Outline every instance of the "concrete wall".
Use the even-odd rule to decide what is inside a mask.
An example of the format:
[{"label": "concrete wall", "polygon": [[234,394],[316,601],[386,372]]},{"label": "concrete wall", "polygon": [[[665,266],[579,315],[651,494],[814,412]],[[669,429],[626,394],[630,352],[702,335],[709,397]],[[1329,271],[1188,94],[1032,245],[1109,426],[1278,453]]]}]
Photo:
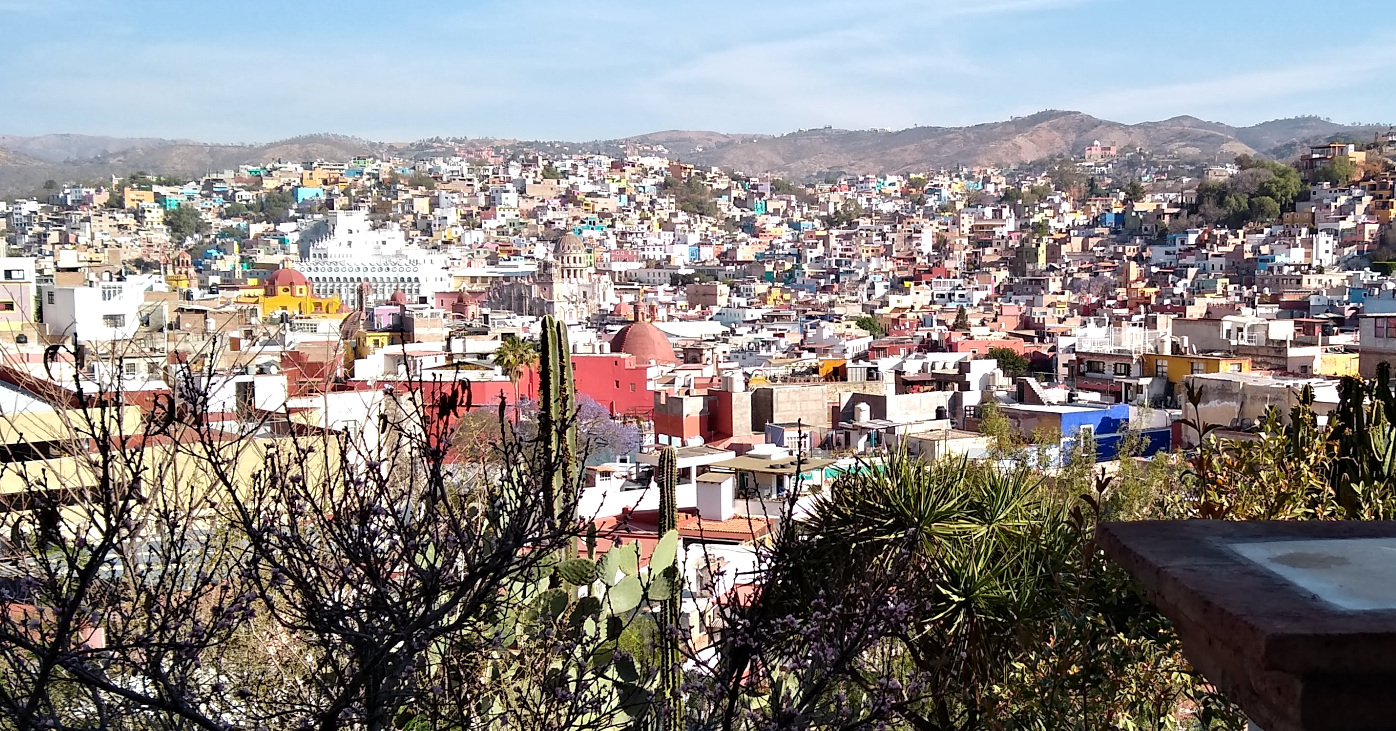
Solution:
[{"label": "concrete wall", "polygon": [[806,426],[828,428],[830,424],[829,398],[827,389],[823,383],[812,384],[769,386],[756,389],[752,392],[752,431],[763,431],[766,423],[788,423],[803,422]]}]

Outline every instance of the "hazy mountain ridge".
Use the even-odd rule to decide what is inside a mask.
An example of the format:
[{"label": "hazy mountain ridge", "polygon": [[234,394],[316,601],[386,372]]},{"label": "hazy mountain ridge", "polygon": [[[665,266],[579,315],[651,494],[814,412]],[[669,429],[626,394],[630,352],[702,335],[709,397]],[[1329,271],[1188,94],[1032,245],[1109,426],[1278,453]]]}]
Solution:
[{"label": "hazy mountain ridge", "polygon": [[1288,158],[1300,152],[1305,145],[1343,136],[1365,141],[1387,126],[1346,126],[1310,117],[1267,122],[1240,128],[1187,116],[1130,125],[1096,118],[1079,112],[1048,111],[1021,118],[964,127],[919,127],[896,131],[808,130],[772,137],[713,140],[710,133],[696,133],[693,142],[672,131],[661,138],[647,134],[618,141],[622,145],[660,145],[689,162],[756,173],[776,173],[802,179],[828,170],[856,173],[901,173],[966,165],[1019,165],[1051,157],[1078,155],[1095,140],[1125,150],[1139,148],[1184,159],[1225,162],[1241,154]]},{"label": "hazy mountain ridge", "polygon": [[[381,154],[390,150],[389,146],[343,135],[321,134],[302,136],[264,144],[250,145],[213,144],[148,138],[85,138],[79,135],[51,135],[46,138],[76,138],[60,142],[46,141],[40,148],[49,151],[50,159],[42,159],[22,151],[35,148],[33,137],[0,136],[0,196],[32,191],[46,180],[97,182],[138,171],[157,175],[196,176],[235,168],[245,164],[260,164],[279,160],[304,161],[320,159],[346,161],[356,156]],[[79,160],[68,158],[56,162],[51,159],[64,144],[69,149],[101,149],[98,154]]]},{"label": "hazy mountain ridge", "polygon": [[894,131],[810,129],[780,135],[732,134],[709,131],[667,130],[619,139],[588,142],[433,139],[404,144],[380,143],[342,135],[318,134],[253,145],[212,144],[154,138],[127,138],[58,134],[29,137],[0,135],[0,196],[32,190],[47,179],[95,181],[140,170],[153,174],[195,176],[251,164],[277,161],[346,160],[356,156],[396,154],[419,157],[448,154],[460,146],[496,145],[547,152],[663,153],[691,163],[753,173],[773,173],[803,179],[833,170],[854,173],[901,173],[968,165],[1019,165],[1051,157],[1078,155],[1093,141],[1201,161],[1227,161],[1242,153],[1288,159],[1308,145],[1340,136],[1366,141],[1388,126],[1347,126],[1312,116],[1275,120],[1240,128],[1187,116],[1130,125],[1101,119],[1079,112],[1051,110],[1024,117],[963,127],[917,127]]}]

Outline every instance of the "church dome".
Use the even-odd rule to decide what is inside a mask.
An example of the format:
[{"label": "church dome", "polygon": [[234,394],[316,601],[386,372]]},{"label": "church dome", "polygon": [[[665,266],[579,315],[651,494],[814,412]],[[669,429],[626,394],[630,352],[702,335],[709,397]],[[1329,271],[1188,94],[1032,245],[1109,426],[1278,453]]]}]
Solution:
[{"label": "church dome", "polygon": [[632,355],[641,363],[655,362],[665,364],[676,364],[677,360],[672,346],[667,336],[651,322],[641,320],[634,322],[622,328],[611,340],[611,351]]},{"label": "church dome", "polygon": [[586,249],[585,244],[581,237],[569,232],[561,236],[558,240],[555,246],[555,254],[559,257],[565,254],[580,254],[585,253]]},{"label": "church dome", "polygon": [[294,269],[288,268],[280,268],[266,279],[266,286],[275,288],[284,287],[293,287],[297,286],[310,287],[309,281],[304,274]]}]

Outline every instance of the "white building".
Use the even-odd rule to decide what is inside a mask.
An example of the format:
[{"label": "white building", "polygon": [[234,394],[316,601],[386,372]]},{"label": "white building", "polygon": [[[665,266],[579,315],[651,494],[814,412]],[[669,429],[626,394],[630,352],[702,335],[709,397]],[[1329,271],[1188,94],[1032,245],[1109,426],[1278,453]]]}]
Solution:
[{"label": "white building", "polygon": [[147,291],[162,290],[165,286],[158,275],[140,275],[112,281],[91,281],[81,286],[63,286],[50,284],[40,285],[40,304],[43,322],[50,335],[90,342],[121,340],[132,338],[140,326],[140,309]]},{"label": "white building", "polygon": [[399,290],[406,295],[409,303],[431,302],[436,293],[452,290],[448,257],[445,253],[426,249],[408,242],[405,233],[394,224],[374,229],[365,211],[335,211],[303,235],[300,244],[301,261],[293,267],[305,274],[311,282],[314,293],[319,296],[337,296],[350,307],[357,307],[361,284],[368,283],[371,288],[371,304],[386,300]]}]

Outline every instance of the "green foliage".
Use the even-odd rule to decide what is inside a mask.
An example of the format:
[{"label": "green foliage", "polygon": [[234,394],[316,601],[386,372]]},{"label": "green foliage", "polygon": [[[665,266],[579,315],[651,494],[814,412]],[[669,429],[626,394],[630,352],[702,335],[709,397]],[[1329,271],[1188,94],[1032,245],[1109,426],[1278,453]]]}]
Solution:
[{"label": "green foliage", "polygon": [[830,215],[824,217],[825,226],[829,228],[838,228],[851,225],[868,215],[867,210],[856,200],[850,199],[844,201],[840,208]]},{"label": "green foliage", "polygon": [[987,354],[988,358],[997,361],[999,369],[1010,378],[1027,374],[1029,363],[1028,359],[1009,348],[1002,347],[990,348]]},{"label": "green foliage", "polygon": [[182,241],[190,236],[201,235],[209,232],[211,228],[210,224],[204,220],[196,208],[189,206],[182,206],[175,209],[166,211],[164,215],[164,224],[169,231],[172,239],[176,241]]},{"label": "green foliage", "polygon": [[239,243],[246,241],[247,237],[246,231],[242,227],[236,226],[227,226],[220,229],[216,238],[235,241]]},{"label": "green foliage", "polygon": [[[922,462],[893,453],[884,464],[868,464],[837,479],[798,528],[800,536],[782,548],[766,589],[744,617],[754,627],[770,627],[769,650],[741,667],[777,666],[751,726],[852,727],[885,719],[891,727],[948,729],[1015,728],[1047,729],[1178,728],[1176,714],[1181,703],[1199,697],[1218,707],[1183,659],[1170,626],[1129,587],[1127,576],[1102,559],[1093,546],[1093,513],[1045,497],[1037,477],[1025,468],[1007,471],[966,461]],[[857,658],[828,653],[844,639],[813,632],[819,621],[868,591],[869,571],[894,589],[879,597],[881,612],[892,616],[885,628],[868,621]],[[812,653],[818,662],[798,662]]]},{"label": "green foliage", "polygon": [[1278,162],[1243,156],[1236,159],[1241,172],[1225,182],[1202,182],[1197,189],[1195,212],[1208,225],[1222,225],[1237,228],[1253,223],[1267,223],[1278,219],[1283,210],[1288,209],[1304,188],[1298,173],[1293,167]]},{"label": "green foliage", "polygon": [[773,178],[770,184],[771,193],[779,195],[783,194],[788,195],[792,195],[803,191],[803,188],[781,178]]},{"label": "green foliage", "polygon": [[1351,158],[1344,156],[1338,156],[1314,170],[1314,178],[1316,182],[1325,182],[1336,185],[1343,185],[1352,181],[1358,173],[1358,168]]},{"label": "green foliage", "polygon": [[507,335],[502,338],[501,343],[493,355],[493,361],[510,380],[515,390],[515,401],[518,402],[518,394],[519,382],[525,371],[537,365],[539,360],[539,354],[533,342],[511,335]]},{"label": "green foliage", "polygon": [[1054,188],[1059,191],[1068,192],[1083,190],[1086,184],[1086,176],[1069,160],[1061,160],[1050,169],[1047,174]]},{"label": "green foliage", "polygon": [[1137,202],[1141,200],[1146,196],[1146,190],[1138,178],[1132,178],[1124,188],[1125,200],[1129,202]]},{"label": "green foliage", "polygon": [[952,324],[951,329],[957,331],[966,331],[970,329],[970,323],[965,306],[960,305],[957,310],[956,316]]},{"label": "green foliage", "polygon": [[278,190],[264,192],[261,202],[262,213],[266,220],[273,223],[281,223],[289,220],[290,212],[295,206],[294,196],[288,191]]},{"label": "green foliage", "polygon": [[986,400],[978,406],[979,434],[993,438],[991,448],[997,455],[1005,456],[1015,451],[1020,444],[1019,439],[1009,419],[1004,415],[997,402],[993,400]]},{"label": "green foliage", "polygon": [[540,174],[543,180],[561,180],[563,176],[561,172],[550,162],[546,162],[543,167]]},{"label": "green foliage", "polygon": [[[1392,393],[1388,367],[1383,362],[1374,381],[1345,377],[1340,385],[1340,400],[1326,427],[1320,427],[1313,408],[1314,396],[1309,386],[1300,392],[1286,415],[1272,406],[1256,429],[1254,440],[1217,440],[1215,426],[1185,421],[1192,433],[1202,435],[1203,444],[1187,475],[1188,491],[1176,495],[1175,513],[1204,518],[1245,520],[1346,519],[1392,519],[1396,514],[1396,399]],[[1193,414],[1202,394],[1193,392],[1189,398]]]},{"label": "green foliage", "polygon": [[698,215],[717,218],[722,213],[714,198],[713,190],[697,176],[691,176],[683,181],[671,177],[666,177],[661,187],[664,192],[672,196],[680,210],[691,215]]},{"label": "green foliage", "polygon": [[879,321],[874,317],[870,315],[861,315],[854,320],[854,324],[860,329],[866,332],[874,338],[882,338],[885,334],[885,330]]},{"label": "green foliage", "polygon": [[422,172],[415,172],[406,182],[407,186],[413,188],[423,188],[429,190],[434,190],[437,184],[435,179],[431,176]]}]

